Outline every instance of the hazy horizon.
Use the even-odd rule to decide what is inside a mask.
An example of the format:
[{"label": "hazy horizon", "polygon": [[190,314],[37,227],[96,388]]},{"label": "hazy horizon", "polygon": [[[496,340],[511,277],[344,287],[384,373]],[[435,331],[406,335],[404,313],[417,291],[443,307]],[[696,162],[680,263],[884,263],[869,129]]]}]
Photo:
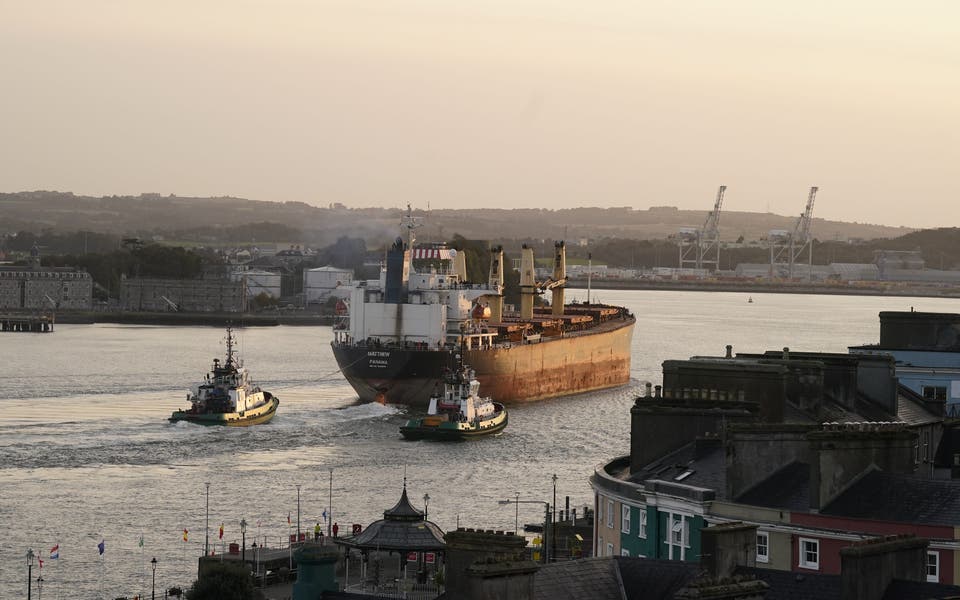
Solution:
[{"label": "hazy horizon", "polygon": [[709,210],[719,184],[728,185],[725,210],[799,215],[811,185],[819,186],[815,218],[910,227],[957,226],[960,185],[952,170],[960,161],[960,124],[954,106],[960,98],[960,4],[940,0],[909,6],[891,2],[771,3],[754,0],[631,3],[614,0],[596,6],[538,0],[489,0],[483,4],[434,0],[410,0],[401,5],[299,0],[174,1],[160,4],[141,2],[43,0],[6,3],[0,26],[0,62],[5,76],[0,177],[6,192],[43,189],[95,196],[151,193],[305,202],[316,205],[455,208],[555,208],[671,205],[690,210]]}]

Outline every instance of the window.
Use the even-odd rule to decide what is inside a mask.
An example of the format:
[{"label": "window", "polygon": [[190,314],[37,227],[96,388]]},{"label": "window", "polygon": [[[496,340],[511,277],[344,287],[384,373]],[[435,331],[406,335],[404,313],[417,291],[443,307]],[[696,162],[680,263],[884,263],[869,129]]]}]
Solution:
[{"label": "window", "polygon": [[924,399],[926,400],[947,401],[947,390],[946,386],[921,386],[921,393]]},{"label": "window", "polygon": [[639,531],[639,537],[646,539],[647,535],[647,512],[645,507],[641,507],[639,515],[639,523],[638,527]]},{"label": "window", "polygon": [[683,545],[683,535],[684,525],[682,516],[674,514],[675,515],[671,515],[671,542],[675,545]]},{"label": "window", "polygon": [[689,548],[689,523],[683,514],[675,513],[666,513],[666,525],[667,531],[665,534],[663,543],[667,545],[666,558],[670,560],[685,560],[685,548]]},{"label": "window", "polygon": [[610,498],[607,503],[607,528],[614,528],[614,501]]},{"label": "window", "polygon": [[939,553],[936,551],[927,551],[927,577],[926,579],[928,582],[939,583]]},{"label": "window", "polygon": [[625,549],[621,549],[621,556],[628,557],[630,556],[630,554],[629,550]]},{"label": "window", "polygon": [[624,504],[622,507],[622,511],[621,532],[624,533],[629,534],[631,529],[631,506]]},{"label": "window", "polygon": [[768,532],[757,531],[756,552],[756,561],[759,562],[765,563],[769,562],[769,536]]},{"label": "window", "polygon": [[799,567],[810,569],[819,569],[819,541],[814,539],[804,538],[799,538]]}]

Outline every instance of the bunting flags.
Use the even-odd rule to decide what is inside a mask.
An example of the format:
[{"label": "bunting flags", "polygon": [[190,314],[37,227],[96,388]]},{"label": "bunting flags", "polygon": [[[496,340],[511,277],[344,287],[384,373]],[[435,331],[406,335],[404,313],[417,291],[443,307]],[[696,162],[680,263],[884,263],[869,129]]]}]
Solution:
[{"label": "bunting flags", "polygon": [[182,539],[184,542],[188,542],[188,531],[185,527],[183,530]]},{"label": "bunting flags", "polygon": [[105,540],[102,539],[100,543],[97,546],[99,553],[99,555],[103,555],[105,551]]},{"label": "bunting flags", "polygon": [[49,554],[49,558],[54,560],[59,559],[59,544],[56,544],[50,549]]},{"label": "bunting flags", "polygon": [[224,525],[225,524],[221,523],[219,529],[219,539],[223,540],[224,530]]}]

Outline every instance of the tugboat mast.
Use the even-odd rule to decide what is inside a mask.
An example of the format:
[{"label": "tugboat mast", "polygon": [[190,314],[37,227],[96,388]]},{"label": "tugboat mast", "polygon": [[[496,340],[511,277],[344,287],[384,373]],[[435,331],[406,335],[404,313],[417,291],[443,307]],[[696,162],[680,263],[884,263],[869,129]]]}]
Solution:
[{"label": "tugboat mast", "polygon": [[232,332],[232,326],[228,324],[226,330],[227,334],[226,341],[227,351],[227,355],[226,366],[229,368],[234,366],[233,352],[233,348],[234,344]]}]

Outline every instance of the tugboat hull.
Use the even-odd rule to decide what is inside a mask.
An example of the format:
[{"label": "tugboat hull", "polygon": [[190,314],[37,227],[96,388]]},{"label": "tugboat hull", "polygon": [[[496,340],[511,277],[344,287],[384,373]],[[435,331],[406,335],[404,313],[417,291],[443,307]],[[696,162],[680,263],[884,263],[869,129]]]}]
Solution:
[{"label": "tugboat hull", "polygon": [[496,434],[500,432],[507,426],[508,416],[502,405],[498,405],[500,412],[495,418],[482,422],[477,426],[471,426],[467,424],[447,421],[435,422],[431,425],[430,417],[409,420],[406,425],[401,427],[400,431],[404,438],[412,440],[430,439],[444,441],[459,441]]},{"label": "tugboat hull", "polygon": [[169,421],[174,422],[185,421],[202,425],[217,425],[242,427],[265,423],[270,421],[276,413],[279,403],[279,399],[272,396],[267,404],[242,413],[211,413],[201,414],[177,410],[170,416]]}]

